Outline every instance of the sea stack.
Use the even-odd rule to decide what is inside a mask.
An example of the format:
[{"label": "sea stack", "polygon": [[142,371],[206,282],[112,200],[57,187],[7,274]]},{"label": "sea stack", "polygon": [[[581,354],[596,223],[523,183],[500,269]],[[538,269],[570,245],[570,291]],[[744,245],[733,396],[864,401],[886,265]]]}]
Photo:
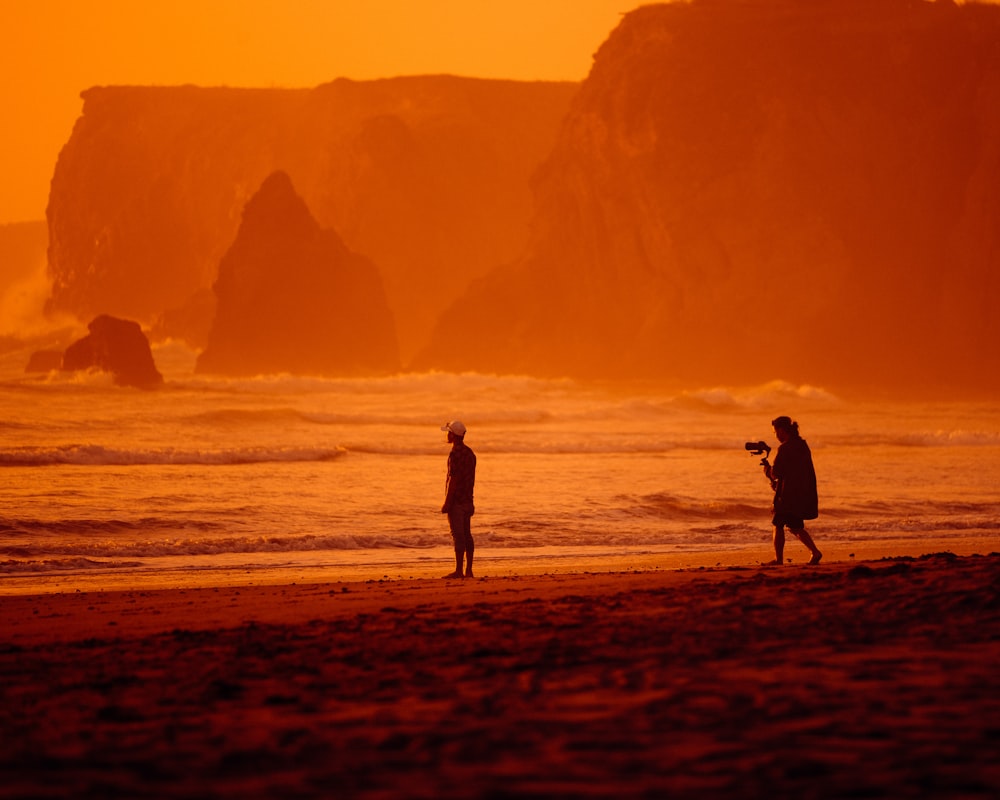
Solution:
[{"label": "sea stack", "polygon": [[148,340],[137,322],[115,318],[109,315],[99,315],[88,326],[89,334],[70,345],[63,355],[61,369],[65,371],[96,369],[111,373],[117,385],[148,389],[156,388],[163,384],[163,378],[155,366]]},{"label": "sea stack", "polygon": [[378,270],[366,257],[350,251],[334,230],[321,228],[283,170],[271,174],[246,205],[236,239],[222,259],[214,289],[218,307],[207,345],[197,360],[196,372],[240,376],[281,373],[344,376],[388,374],[401,368],[394,326]]}]

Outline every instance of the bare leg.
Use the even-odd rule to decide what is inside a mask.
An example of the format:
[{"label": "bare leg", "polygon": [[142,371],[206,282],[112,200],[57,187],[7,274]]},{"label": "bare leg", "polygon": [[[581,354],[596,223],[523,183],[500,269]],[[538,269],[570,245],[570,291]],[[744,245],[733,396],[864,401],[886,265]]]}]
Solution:
[{"label": "bare leg", "polygon": [[467,540],[465,555],[466,555],[466,559],[465,578],[473,578],[473,568],[474,542],[470,534]]},{"label": "bare leg", "polygon": [[443,577],[447,579],[464,577],[462,571],[464,551],[464,537],[462,531],[462,523],[461,516],[452,509],[448,514],[449,525],[453,540],[456,563],[455,571]]},{"label": "bare leg", "polygon": [[774,563],[777,565],[781,565],[784,563],[783,558],[783,552],[785,541],[784,526],[775,526],[773,534],[773,543],[775,554],[775,559]]},{"label": "bare leg", "polygon": [[809,564],[818,564],[822,558],[822,554],[814,542],[810,534],[803,528],[792,531],[812,553],[812,557]]},{"label": "bare leg", "polygon": [[455,578],[462,578],[463,576],[462,570],[463,556],[463,551],[456,546],[455,552],[456,564],[455,571],[445,576],[446,579]]}]

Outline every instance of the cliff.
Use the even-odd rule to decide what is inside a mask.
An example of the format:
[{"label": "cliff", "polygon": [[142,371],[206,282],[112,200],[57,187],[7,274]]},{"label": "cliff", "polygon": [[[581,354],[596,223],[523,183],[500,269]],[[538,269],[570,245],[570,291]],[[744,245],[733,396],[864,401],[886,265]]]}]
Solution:
[{"label": "cliff", "polygon": [[792,0],[698,1],[641,8],[627,15],[600,50],[537,181],[534,232],[524,256],[477,281],[444,317],[415,366],[596,377],[648,378],[715,383],[753,381],[776,376],[843,387],[994,390],[1000,386],[1000,41],[1000,8],[907,0],[845,0],[803,3]]},{"label": "cliff", "polygon": [[347,247],[377,262],[406,354],[423,345],[436,318],[474,278],[522,253],[527,240],[531,206],[530,176],[550,150],[577,84],[495,81],[429,76],[358,82],[340,79],[309,90],[179,87],[96,87],[83,92],[84,109],[56,164],[47,212],[52,293],[47,307],[86,318],[102,311],[145,321],[159,336],[174,335],[203,346],[214,314],[212,287],[220,260],[234,240],[244,206],[267,176],[279,169],[287,173],[321,227],[337,230]]},{"label": "cliff", "polygon": [[197,372],[242,375],[278,373],[333,375],[367,375],[399,371],[400,365],[393,324],[377,269],[369,260],[348,250],[335,232],[320,227],[285,173],[279,171],[269,176],[247,204],[234,243],[222,259],[214,289],[217,300],[216,311],[206,347],[197,360]]}]

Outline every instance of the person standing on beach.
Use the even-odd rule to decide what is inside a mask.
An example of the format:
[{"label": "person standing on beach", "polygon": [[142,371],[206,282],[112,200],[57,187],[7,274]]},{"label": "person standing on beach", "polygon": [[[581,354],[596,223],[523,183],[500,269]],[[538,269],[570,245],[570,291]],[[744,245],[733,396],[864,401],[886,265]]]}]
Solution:
[{"label": "person standing on beach", "polygon": [[[460,421],[454,420],[441,427],[441,431],[447,431],[447,441],[453,445],[448,458],[445,501],[440,511],[448,515],[449,524],[454,543],[456,570],[444,578],[473,578],[474,541],[471,532],[471,518],[474,514],[474,493],[476,462],[476,455],[464,442],[467,427]],[[463,556],[465,565],[463,574]]]},{"label": "person standing on beach", "polygon": [[805,520],[818,518],[818,498],[816,477],[810,450],[805,440],[800,436],[797,423],[787,416],[779,416],[771,422],[780,444],[773,465],[765,463],[764,470],[774,489],[773,540],[775,559],[771,564],[782,565],[786,526],[812,553],[810,564],[819,564],[822,554],[805,528]]}]

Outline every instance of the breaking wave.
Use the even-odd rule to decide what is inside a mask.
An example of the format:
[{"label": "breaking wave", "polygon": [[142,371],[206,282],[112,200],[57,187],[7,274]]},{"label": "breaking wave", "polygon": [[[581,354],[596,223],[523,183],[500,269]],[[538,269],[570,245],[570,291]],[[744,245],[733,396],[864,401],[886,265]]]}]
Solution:
[{"label": "breaking wave", "polygon": [[134,569],[143,565],[139,562],[97,561],[89,558],[79,557],[56,558],[37,560],[10,560],[0,561],[0,575],[19,575],[69,571],[74,572],[83,572],[114,569]]},{"label": "breaking wave", "polygon": [[798,385],[778,379],[753,387],[740,388],[720,387],[693,390],[681,392],[677,397],[677,402],[685,406],[730,411],[736,409],[756,410],[771,409],[776,405],[780,405],[791,401],[798,403],[807,402],[814,405],[838,406],[843,403],[836,395],[823,388],[806,384]]},{"label": "breaking wave", "polygon": [[[25,564],[34,563],[43,568],[47,564],[60,564],[59,568],[75,568],[72,563],[78,561],[83,565],[95,559],[129,560],[181,556],[211,556],[240,554],[397,549],[415,550],[431,548],[441,544],[441,536],[418,536],[406,538],[378,534],[364,535],[341,534],[336,535],[262,536],[219,536],[211,538],[173,539],[133,541],[127,539],[64,543],[57,540],[39,541],[31,545],[0,547],[0,553],[12,560],[0,562],[0,573],[25,569]],[[95,562],[104,566],[108,562]]]},{"label": "breaking wave", "polygon": [[122,449],[97,445],[74,445],[52,447],[20,447],[0,450],[0,466],[22,466],[33,467],[58,465],[107,466],[175,465],[233,465],[330,461],[343,455],[346,451],[340,447],[326,448],[290,447],[286,448],[258,447],[206,450],[176,448]]}]

